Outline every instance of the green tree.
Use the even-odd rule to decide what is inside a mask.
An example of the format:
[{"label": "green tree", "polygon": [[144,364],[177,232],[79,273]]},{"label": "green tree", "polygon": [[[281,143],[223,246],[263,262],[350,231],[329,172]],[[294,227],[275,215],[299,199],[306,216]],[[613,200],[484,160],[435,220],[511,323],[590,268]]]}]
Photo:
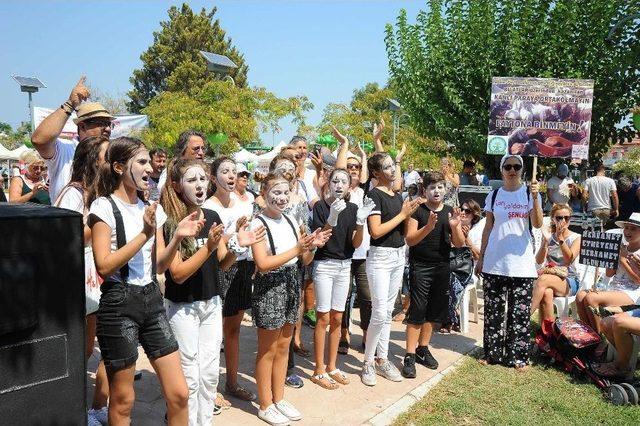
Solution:
[{"label": "green tree", "polygon": [[392,81],[399,99],[412,118],[412,124],[421,134],[442,139],[454,145],[454,154],[460,157],[483,157],[486,147],[491,80],[492,76],[515,76],[595,79],[590,149],[590,158],[599,158],[605,153],[612,142],[630,140],[635,132],[628,126],[615,126],[628,114],[629,108],[640,101],[640,21],[628,19],[608,37],[611,28],[624,17],[640,11],[639,2],[623,0],[580,2],[572,0],[488,0],[482,1],[450,0],[429,0],[428,11],[420,11],[414,24],[408,22],[406,10],[401,11],[394,26],[387,24],[385,39]]},{"label": "green tree", "polygon": [[613,170],[617,172],[622,172],[625,176],[633,177],[640,176],[640,148],[634,148],[625,153],[624,158],[620,160],[613,166]]},{"label": "green tree", "polygon": [[149,145],[169,148],[174,145],[179,134],[186,129],[195,129],[210,135],[224,132],[228,137],[228,141],[220,148],[220,152],[228,154],[236,151],[239,145],[244,145],[258,140],[260,132],[277,129],[279,120],[290,115],[294,123],[304,125],[304,113],[314,107],[305,96],[282,99],[263,88],[236,87],[227,81],[212,81],[190,94],[182,92],[164,92],[154,98],[143,112],[149,116],[150,126],[143,134],[143,138]]},{"label": "green tree", "polygon": [[[352,98],[349,104],[330,103],[324,110],[321,122],[315,129],[315,134],[330,134],[332,124],[349,138],[352,143],[360,143],[373,144],[373,124],[384,120],[386,125],[383,132],[383,142],[386,148],[392,148],[393,132],[393,116],[389,108],[389,99],[395,98],[395,92],[389,87],[382,88],[376,83],[367,83],[364,87],[354,90]],[[439,156],[445,152],[446,146],[443,142],[433,138],[421,136],[412,127],[410,117],[401,114],[399,127],[396,136],[396,148],[399,149],[403,143],[407,145],[406,163],[413,162],[417,168],[434,168],[438,166]]]},{"label": "green tree", "polygon": [[31,132],[31,126],[29,122],[21,122],[20,126],[14,130],[12,128],[8,123],[0,123],[0,142],[6,149],[12,150],[17,148],[24,144],[31,147],[30,137],[29,136]]},{"label": "green tree", "polygon": [[206,82],[220,78],[207,71],[206,62],[199,51],[205,51],[224,55],[230,58],[238,67],[231,74],[237,86],[243,87],[247,86],[247,75],[248,67],[245,63],[243,55],[232,45],[231,39],[227,37],[218,20],[213,18],[217,10],[214,6],[209,13],[204,7],[197,15],[185,2],[180,8],[173,6],[168,10],[169,20],[161,22],[161,30],[154,33],[154,42],[140,57],[143,64],[141,69],[134,70],[133,75],[130,79],[133,88],[128,94],[130,101],[127,106],[131,112],[138,113],[147,106],[154,97],[164,91],[191,93],[195,89],[204,86]]}]

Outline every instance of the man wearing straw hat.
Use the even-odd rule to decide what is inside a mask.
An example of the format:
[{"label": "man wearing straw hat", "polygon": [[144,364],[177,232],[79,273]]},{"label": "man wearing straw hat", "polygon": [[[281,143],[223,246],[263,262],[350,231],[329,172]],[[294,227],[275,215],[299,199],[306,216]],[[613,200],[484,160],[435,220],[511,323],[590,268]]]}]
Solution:
[{"label": "man wearing straw hat", "polygon": [[[62,188],[69,182],[71,175],[71,168],[76,147],[80,141],[92,136],[109,138],[111,134],[113,117],[102,105],[96,102],[81,103],[90,97],[89,91],[85,84],[84,75],[73,88],[68,99],[57,109],[43,120],[33,133],[31,139],[34,146],[42,158],[46,161],[49,172],[49,188],[51,200],[56,200]],[[78,136],[72,140],[62,139],[60,135],[68,119],[75,110],[77,116],[73,122],[78,126]]]}]

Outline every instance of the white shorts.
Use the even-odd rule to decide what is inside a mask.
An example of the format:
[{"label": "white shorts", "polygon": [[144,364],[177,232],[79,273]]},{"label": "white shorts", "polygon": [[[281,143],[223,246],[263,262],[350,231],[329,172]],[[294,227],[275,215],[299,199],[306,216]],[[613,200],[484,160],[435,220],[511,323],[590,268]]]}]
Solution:
[{"label": "white shorts", "polygon": [[341,260],[327,259],[314,262],[313,273],[313,278],[317,312],[325,313],[331,310],[344,312],[350,284],[351,276],[351,259]]}]

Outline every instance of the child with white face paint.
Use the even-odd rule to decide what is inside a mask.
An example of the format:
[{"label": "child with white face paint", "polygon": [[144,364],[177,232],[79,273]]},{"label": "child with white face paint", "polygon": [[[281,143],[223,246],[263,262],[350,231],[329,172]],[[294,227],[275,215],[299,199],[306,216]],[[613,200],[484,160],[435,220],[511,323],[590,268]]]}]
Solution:
[{"label": "child with white face paint", "polygon": [[465,240],[461,227],[460,211],[444,204],[446,189],[445,176],[439,172],[429,172],[424,177],[423,184],[426,200],[420,200],[420,207],[405,221],[406,231],[405,238],[409,247],[410,276],[409,283],[410,302],[406,320],[406,352],[402,374],[405,378],[416,378],[415,362],[417,362],[431,369],[438,369],[438,363],[430,352],[428,347],[434,327],[438,327],[447,319],[449,303],[450,279],[450,263],[451,243],[456,247],[463,247]]},{"label": "child with white face paint", "polygon": [[302,417],[299,411],[284,399],[284,385],[287,371],[288,351],[293,332],[293,328],[298,318],[301,292],[301,263],[308,264],[313,260],[313,249],[326,243],[331,231],[318,229],[310,234],[300,235],[298,226],[293,218],[283,213],[289,205],[290,185],[286,177],[279,174],[271,173],[263,180],[261,194],[264,200],[264,210],[252,221],[252,227],[264,225],[267,231],[267,240],[252,245],[252,252],[257,272],[254,281],[252,304],[252,314],[258,330],[258,349],[255,374],[258,390],[259,409],[258,417],[270,424],[288,424],[290,420],[300,420]]},{"label": "child with white face paint", "polygon": [[[117,138],[109,143],[104,164],[100,166],[96,186],[97,199],[86,201],[91,204],[87,225],[91,228],[92,246],[97,273],[105,280],[101,287],[101,296],[97,316],[97,334],[109,381],[109,421],[115,424],[128,424],[133,400],[123,396],[133,394],[133,379],[140,340],[163,386],[163,393],[167,400],[167,415],[171,424],[186,424],[188,390],[180,363],[178,344],[170,327],[162,303],[162,296],[155,280],[154,259],[160,272],[164,271],[168,264],[168,252],[162,249],[153,250],[154,240],[163,238],[160,228],[166,219],[163,209],[155,203],[147,207],[139,195],[148,188],[149,177],[152,171],[148,152],[140,140],[130,138]],[[194,217],[186,217],[175,224],[175,233],[168,246],[179,244],[181,239],[195,234],[199,224]]]},{"label": "child with white face paint", "polygon": [[[205,200],[208,179],[204,164],[198,160],[180,160],[171,163],[168,173],[170,182],[162,193],[161,202],[168,216],[162,235],[158,237],[158,249],[165,250],[164,241],[172,238],[176,231],[175,224],[185,217],[192,217],[198,221],[198,232],[194,238],[183,238],[180,243],[167,246],[171,262],[165,274],[165,305],[168,318],[180,347],[181,364],[185,372],[189,389],[189,425],[211,424],[214,412],[219,370],[220,347],[222,340],[222,286],[218,279],[222,260],[235,256],[233,251],[227,249],[227,240],[223,237],[224,225],[219,215],[214,211],[201,207]],[[246,221],[229,245],[245,247],[264,238],[264,229],[249,231]]]},{"label": "child with white face paint", "polygon": [[[316,366],[311,381],[324,388],[332,390],[338,388],[338,383],[345,385],[349,383],[347,376],[336,367],[337,356],[341,330],[342,316],[344,311],[350,284],[351,259],[355,249],[362,243],[364,222],[373,209],[372,202],[360,208],[348,201],[351,176],[345,169],[334,169],[328,179],[328,196],[314,205],[313,212],[312,229],[319,228],[332,229],[332,235],[328,242],[316,252],[313,270],[313,279],[315,288],[317,319],[314,335],[314,347]],[[327,326],[329,326],[328,361],[325,367],[325,340]]]},{"label": "child with white face paint", "polygon": [[400,194],[394,191],[394,182],[396,178],[396,166],[388,154],[378,152],[368,159],[368,169],[377,182],[377,186],[368,193],[367,197],[372,200],[375,206],[368,218],[368,227],[371,237],[366,269],[371,294],[372,314],[367,334],[365,350],[365,359],[361,376],[362,381],[365,385],[372,386],[376,385],[376,371],[387,379],[394,381],[402,381],[400,373],[387,358],[391,319],[394,303],[402,283],[405,261],[404,220],[412,215],[418,206],[419,200],[403,202]]},{"label": "child with white face paint", "polygon": [[[225,345],[224,357],[225,355],[226,374],[225,393],[245,401],[253,401],[256,397],[255,393],[239,385],[238,380],[240,329],[245,310],[251,308],[252,279],[254,268],[253,264],[248,258],[248,249],[236,254],[231,253],[221,261],[224,271],[221,275],[221,295],[223,299],[223,334]],[[217,158],[211,165],[210,171],[212,184],[215,188],[214,194],[204,203],[203,207],[217,212],[223,222],[225,238],[231,238],[249,219],[252,213],[252,205],[239,202],[234,191],[237,178],[236,164],[231,158],[223,156]],[[227,401],[219,394],[217,405],[229,405]]]}]

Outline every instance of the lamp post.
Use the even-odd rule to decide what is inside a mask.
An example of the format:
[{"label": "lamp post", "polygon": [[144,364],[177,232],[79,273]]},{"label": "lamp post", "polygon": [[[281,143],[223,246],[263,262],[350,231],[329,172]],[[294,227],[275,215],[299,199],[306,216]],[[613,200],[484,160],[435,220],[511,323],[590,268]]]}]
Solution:
[{"label": "lamp post", "polygon": [[11,76],[20,86],[21,92],[27,92],[28,94],[29,123],[31,124],[31,129],[33,129],[33,119],[32,98],[32,94],[38,92],[40,88],[46,88],[46,85],[36,77],[28,77],[13,75]]},{"label": "lamp post", "polygon": [[238,67],[231,59],[224,55],[204,51],[200,51],[200,53],[205,59],[207,63],[207,70],[213,73],[218,76],[222,79],[229,79],[235,87],[235,81],[231,75],[234,70],[238,68]]},{"label": "lamp post", "polygon": [[409,117],[409,114],[401,112],[403,111],[402,105],[398,101],[394,99],[388,98],[389,108],[392,112],[393,116],[393,120],[392,124],[393,128],[392,144],[394,149],[396,148],[396,136],[399,131],[400,122],[403,117]]}]

